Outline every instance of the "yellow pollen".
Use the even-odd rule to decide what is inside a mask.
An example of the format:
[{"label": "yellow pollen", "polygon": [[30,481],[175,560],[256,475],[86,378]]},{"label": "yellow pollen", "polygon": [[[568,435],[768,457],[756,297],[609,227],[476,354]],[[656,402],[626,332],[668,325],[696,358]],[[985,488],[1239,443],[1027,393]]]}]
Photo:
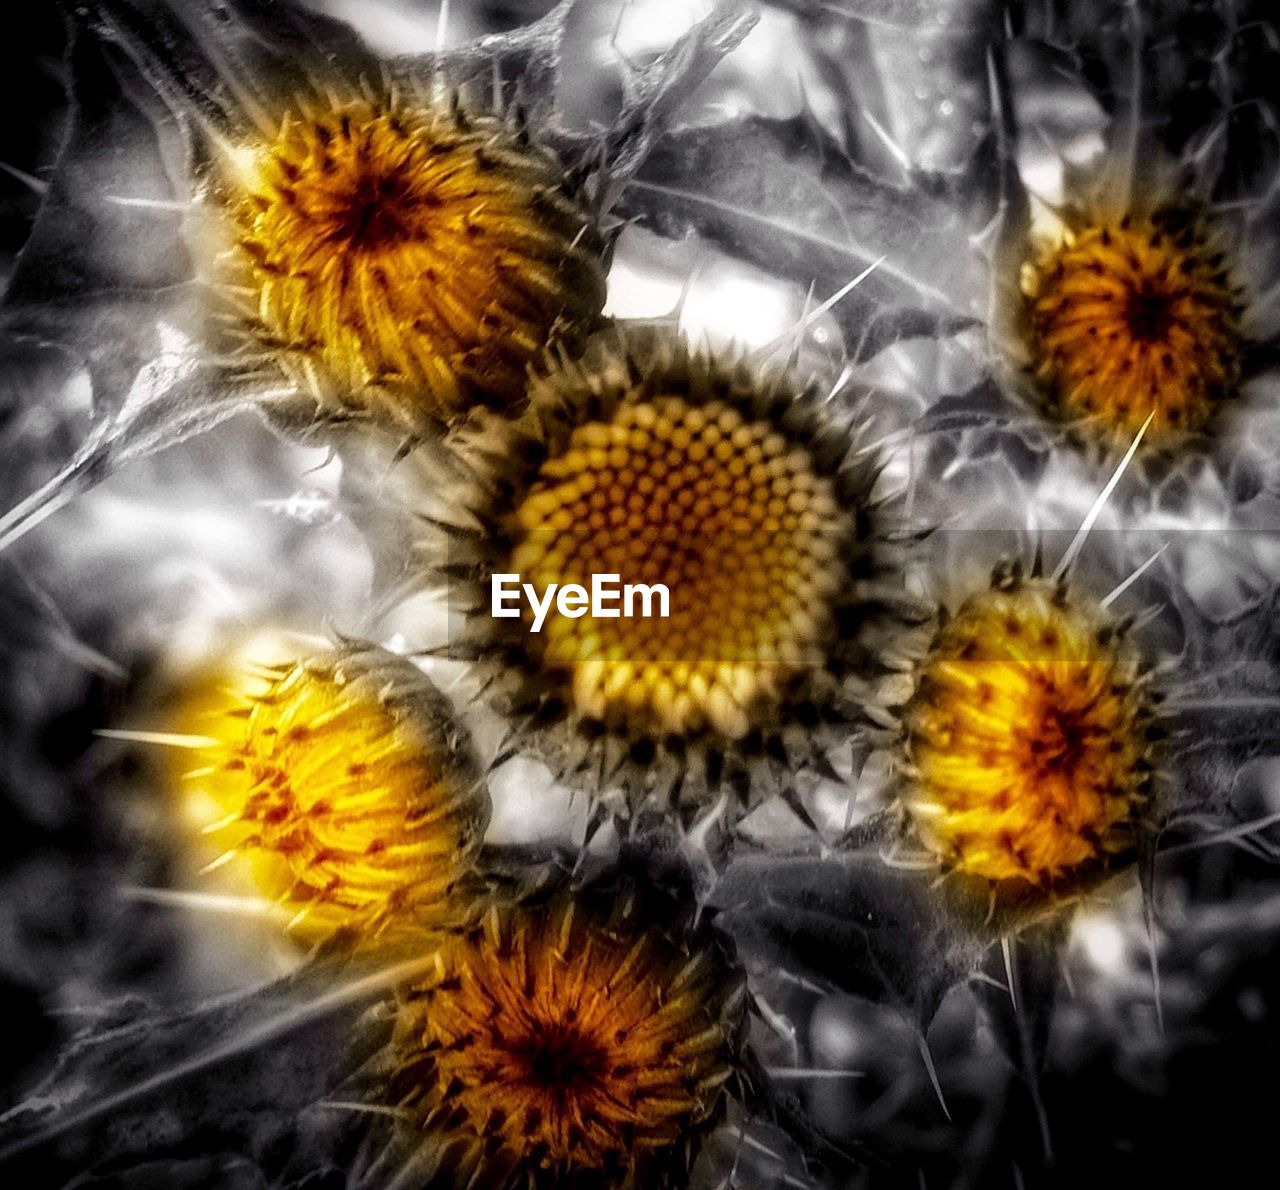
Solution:
[{"label": "yellow pollen", "polygon": [[538,481],[515,513],[518,542],[509,567],[542,592],[550,583],[591,585],[592,574],[618,574],[622,584],[666,585],[670,598],[670,617],[642,616],[638,600],[619,618],[548,616],[539,638],[546,666],[565,675],[579,714],[641,734],[689,734],[709,728],[728,738],[741,738],[776,706],[791,676],[822,665],[833,629],[831,605],[839,581],[832,528],[839,513],[830,479],[816,473],[809,455],[766,421],[750,420],[722,401],[696,404],[677,396],[621,404],[612,418],[577,427],[564,451],[543,464]]},{"label": "yellow pollen", "polygon": [[409,993],[402,1011],[402,1060],[399,1078],[407,1104],[428,1131],[445,1128],[459,1136],[470,1155],[456,1161],[458,1184],[493,1186],[576,1185],[662,1186],[673,1159],[715,1114],[732,1067],[741,1007],[740,991],[715,953],[688,949],[657,924],[609,917],[560,897],[540,906],[491,910],[482,928],[443,947],[438,977]]},{"label": "yellow pollen", "polygon": [[915,772],[904,799],[923,843],[950,867],[993,881],[1016,879],[1041,884],[1128,846],[1134,813],[1145,801],[1148,782],[1150,706],[1141,686],[1139,661],[1101,610],[1071,601],[1049,582],[1035,580],[975,595],[941,628],[919,673],[918,687],[905,715],[907,758]]},{"label": "yellow pollen", "polygon": [[1055,414],[1065,420],[1091,418],[1111,437],[1129,442],[1150,413],[1149,441],[1203,430],[1240,383],[1242,359],[1240,311],[1222,254],[1194,216],[1168,208],[1148,218],[1128,217],[1064,232],[1062,239],[1025,267],[1023,281],[1036,380]]},{"label": "yellow pollen", "polygon": [[297,927],[304,938],[325,937],[345,926],[359,930],[364,940],[449,919],[448,893],[467,870],[487,823],[488,807],[476,763],[450,741],[439,698],[412,664],[377,650],[350,650],[279,667],[235,708],[199,725],[221,743],[206,750],[194,779],[211,810],[205,826],[221,853],[247,858],[257,890],[297,916]]},{"label": "yellow pollen", "polygon": [[567,187],[561,165],[506,121],[491,116],[463,117],[446,106],[382,106],[356,100],[335,109],[290,115],[274,137],[231,153],[215,186],[216,205],[226,212],[228,282],[252,296],[238,314],[250,346],[268,350],[292,381],[324,407],[383,413],[410,430],[450,418],[477,401],[503,405],[524,397],[526,364],[560,335],[580,333],[597,317],[605,298],[600,243],[589,215]]}]

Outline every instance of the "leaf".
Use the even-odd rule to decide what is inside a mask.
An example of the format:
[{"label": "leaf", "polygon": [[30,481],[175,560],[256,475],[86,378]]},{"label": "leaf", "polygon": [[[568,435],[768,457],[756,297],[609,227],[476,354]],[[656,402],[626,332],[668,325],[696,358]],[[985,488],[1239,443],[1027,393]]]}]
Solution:
[{"label": "leaf", "polygon": [[390,59],[386,66],[392,78],[413,79],[419,86],[440,79],[457,88],[473,86],[486,92],[499,106],[519,102],[536,125],[550,124],[554,117],[554,98],[560,72],[561,49],[567,23],[579,0],[561,0],[537,22],[507,33],[491,35],[441,53],[404,55]]},{"label": "leaf", "polygon": [[987,980],[972,983],[973,996],[984,1005],[992,1038],[1019,1076],[1019,1093],[1011,1094],[1005,1110],[1020,1124],[1015,1131],[1018,1160],[1028,1168],[1035,1168],[1052,1153],[1051,1128],[1042,1097],[1042,1082],[1062,980],[1062,955],[1068,939],[1069,919],[1060,917],[1015,937],[1006,938],[992,953]]},{"label": "leaf", "polygon": [[1277,722],[1280,685],[1280,588],[1277,584],[1228,616],[1208,617],[1177,587],[1167,591],[1182,621],[1184,648],[1177,667],[1177,688],[1163,709],[1176,728],[1169,744],[1175,779],[1169,783],[1175,804],[1188,811],[1229,810],[1237,775],[1252,757],[1280,753],[1280,726]]},{"label": "leaf", "polygon": [[706,238],[722,250],[774,274],[815,285],[818,297],[829,297],[859,273],[880,261],[868,277],[834,306],[852,356],[863,359],[904,336],[953,334],[976,323],[973,294],[985,291],[976,281],[981,263],[969,253],[961,217],[954,207],[915,188],[895,186],[857,167],[821,127],[805,116],[782,120],[751,116],[717,125],[677,131],[658,144],[621,199],[618,212],[671,239]]},{"label": "leaf", "polygon": [[[598,157],[613,191],[636,171],[674,112],[727,53],[731,52],[757,23],[757,14],[729,5],[712,12],[653,61],[637,69],[623,63],[623,109],[604,137],[575,135],[557,126],[554,97],[561,83],[563,42],[567,23],[581,0],[563,0],[538,22],[510,33],[490,36],[442,54],[404,56],[391,61],[392,76],[416,79],[420,84],[438,76],[455,86],[475,85],[487,89],[500,104],[519,103],[549,138],[569,155]],[[604,196],[604,209],[612,205],[613,194]]]},{"label": "leaf", "polygon": [[215,1190],[266,1190],[271,1185],[258,1165],[232,1153],[211,1152],[200,1156],[147,1161],[100,1173],[89,1171],[81,1174],[66,1185],[65,1190]]},{"label": "leaf", "polygon": [[757,14],[730,7],[713,12],[651,63],[637,70],[625,69],[623,111],[609,135],[605,155],[615,193],[636,173],[676,110],[727,53],[736,48],[758,22]]},{"label": "leaf", "polygon": [[54,1151],[76,1168],[140,1161],[187,1150],[193,1156],[207,1151],[211,1138],[235,1138],[259,1151],[267,1144],[278,1144],[297,1130],[300,1114],[341,1084],[386,1043],[385,1027],[368,1016],[369,1003],[386,992],[391,980],[377,976],[337,983],[332,963],[317,962],[289,978],[183,1010],[157,1013],[136,999],[109,1006],[66,1047],[45,1082],[0,1121],[0,1161],[25,1160],[45,1170]]},{"label": "leaf", "polygon": [[[0,324],[12,336],[61,345],[89,367],[96,415],[116,407],[142,363],[157,351],[155,319],[176,288],[191,278],[191,261],[181,236],[181,212],[164,206],[177,198],[156,108],[137,99],[123,80],[129,67],[118,51],[90,36],[74,34],[69,56],[73,103],[69,127],[49,188],[0,307]],[[141,200],[141,204],[122,204],[120,198]]]},{"label": "leaf", "polygon": [[1010,402],[998,385],[989,379],[985,379],[964,392],[938,398],[917,421],[914,428],[919,433],[955,432],[963,429],[992,427],[1006,422],[1020,412]]},{"label": "leaf", "polygon": [[213,127],[224,127],[229,112],[255,104],[270,109],[273,96],[314,89],[316,82],[339,71],[351,79],[376,77],[381,64],[349,25],[286,0],[189,0],[181,4],[149,4],[141,10],[135,0],[102,0],[77,14],[100,39],[124,47],[147,80],[178,109],[194,112]]},{"label": "leaf", "polygon": [[[870,25],[909,31],[924,27],[935,28],[939,22],[939,0],[773,0],[774,4],[806,18],[835,18],[864,22]],[[951,28],[968,24],[964,10],[948,12]]]},{"label": "leaf", "polygon": [[874,851],[866,850],[835,859],[773,859],[754,857],[733,861],[711,899],[721,912],[719,921],[741,949],[772,965],[826,987],[898,1006],[924,1024],[931,1018],[946,991],[973,969],[986,944],[947,913],[944,898],[930,889],[926,877],[888,867]]},{"label": "leaf", "polygon": [[[247,383],[218,364],[200,359],[188,343],[158,355],[139,371],[134,385],[120,409],[99,417],[70,461],[37,490],[0,517],[0,552],[7,548],[48,517],[124,465],[204,433],[237,413],[250,409],[267,412],[273,408],[257,383]],[[278,396],[283,421],[296,414],[291,391]]]}]

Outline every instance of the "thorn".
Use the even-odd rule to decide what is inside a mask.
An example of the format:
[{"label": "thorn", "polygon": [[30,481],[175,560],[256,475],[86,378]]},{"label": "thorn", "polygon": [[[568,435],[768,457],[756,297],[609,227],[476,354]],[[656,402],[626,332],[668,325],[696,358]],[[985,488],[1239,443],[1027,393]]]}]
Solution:
[{"label": "thorn", "polygon": [[101,738],[184,749],[198,749],[216,747],[222,742],[215,737],[151,731],[116,729],[96,729],[93,734]]},{"label": "thorn", "polygon": [[861,1071],[792,1067],[766,1066],[765,1071],[771,1078],[779,1080],[804,1080],[853,1079],[865,1077],[865,1072]]},{"label": "thorn", "polygon": [[124,900],[173,908],[200,910],[237,916],[256,917],[280,917],[280,910],[271,902],[260,898],[225,894],[219,894],[137,886],[123,886],[117,890],[117,895]]},{"label": "thorn", "polygon": [[870,112],[864,109],[862,115],[891,156],[900,167],[905,175],[910,176],[912,172],[912,164],[910,158],[904,149],[895,141],[891,135],[875,118]]},{"label": "thorn", "polygon": [[140,208],[186,213],[191,210],[192,203],[175,200],[111,195],[104,195],[104,201],[118,206]]},{"label": "thorn", "polygon": [[1162,545],[1145,561],[1099,602],[1102,608],[1107,608],[1149,569],[1166,551],[1171,543],[1167,542]]},{"label": "thorn", "polygon": [[1153,409],[1138,431],[1133,441],[1116,469],[1089,511],[1054,572],[1052,578],[1056,583],[1064,580],[1071,566],[1080,552],[1093,526],[1135,454],[1154,416]]},{"label": "thorn", "polygon": [[805,329],[841,301],[844,297],[878,269],[887,258],[887,254],[883,254],[819,305],[806,313],[796,325],[762,348],[762,358],[766,358],[794,336],[798,339]]},{"label": "thorn", "polygon": [[950,1122],[952,1117],[945,1099],[929,1048],[924,1033],[921,1029],[917,1029],[917,1038],[918,1046],[934,1091],[946,1120]]},{"label": "thorn", "polygon": [[239,852],[234,848],[225,852],[198,871],[201,876],[212,873],[229,863],[236,857]]},{"label": "thorn", "polygon": [[1012,957],[1012,945],[1010,937],[1006,934],[1001,937],[1001,944],[1008,986],[1008,991],[1013,1008],[1016,1015],[1021,1015],[1021,1009],[1018,1001]]},{"label": "thorn", "polygon": [[48,191],[49,187],[48,183],[6,162],[0,161],[0,169],[24,184],[35,193],[42,196]]}]

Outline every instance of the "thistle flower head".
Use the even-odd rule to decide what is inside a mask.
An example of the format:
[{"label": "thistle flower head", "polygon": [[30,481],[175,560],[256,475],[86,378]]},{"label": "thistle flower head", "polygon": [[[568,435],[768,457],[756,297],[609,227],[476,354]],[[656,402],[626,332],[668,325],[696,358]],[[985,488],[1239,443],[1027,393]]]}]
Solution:
[{"label": "thistle flower head", "polygon": [[1149,214],[1071,218],[1024,266],[1023,285],[1029,363],[1041,399],[1054,417],[1069,422],[1087,419],[1106,440],[1128,443],[1151,415],[1147,438],[1154,445],[1206,430],[1241,383],[1244,352],[1239,292],[1233,283],[1227,255],[1207,222],[1188,208],[1164,206]]},{"label": "thistle flower head", "polygon": [[592,213],[555,154],[531,140],[518,115],[468,114],[456,103],[417,95],[404,98],[315,101],[282,115],[272,133],[254,133],[223,153],[210,174],[207,201],[213,213],[233,334],[249,367],[273,366],[325,414],[369,416],[413,434],[421,434],[481,403],[508,406],[524,397],[526,364],[552,343],[579,337],[596,321],[604,301],[603,247]]},{"label": "thistle flower head", "polygon": [[648,901],[627,893],[604,902],[562,892],[543,902],[491,908],[478,928],[456,936],[440,950],[438,972],[410,990],[402,1006],[397,1083],[421,1129],[438,1137],[437,1159],[459,1185],[502,1187],[600,1186],[655,1187],[673,1185],[687,1170],[700,1137],[721,1115],[726,1085],[733,1075],[744,1022],[744,987],[710,933],[654,917]]},{"label": "thistle flower head", "polygon": [[922,842],[949,868],[991,881],[1021,881],[1041,886],[1092,869],[1133,844],[1135,817],[1149,800],[1154,757],[1148,733],[1154,715],[1139,656],[1109,614],[1058,584],[1001,570],[991,588],[972,596],[940,627],[918,672],[916,691],[904,711],[905,751],[911,773],[904,803]]},{"label": "thistle flower head", "polygon": [[263,671],[263,681],[230,712],[195,725],[219,741],[207,750],[197,781],[222,816],[208,826],[227,856],[247,855],[259,890],[297,916],[294,923],[304,937],[321,938],[347,928],[365,942],[402,929],[450,919],[450,892],[467,871],[487,825],[489,806],[478,763],[440,696],[416,666],[376,648],[348,647]]},{"label": "thistle flower head", "polygon": [[751,420],[722,399],[696,403],[676,394],[624,403],[612,415],[574,427],[565,450],[543,463],[538,479],[515,511],[519,533],[511,565],[541,588],[553,582],[589,584],[595,573],[618,573],[645,585],[662,584],[675,595],[669,619],[575,619],[555,614],[546,627],[545,661],[571,678],[573,702],[582,714],[640,732],[690,733],[709,729],[734,740],[771,715],[779,683],[788,672],[821,665],[832,627],[832,598],[839,580],[829,528],[839,511],[831,478],[817,473],[811,456],[764,419]]},{"label": "thistle flower head", "polygon": [[[479,451],[478,480],[464,499],[483,529],[449,544],[451,575],[466,566],[475,584],[463,592],[472,613],[456,648],[473,653],[493,675],[492,696],[525,741],[569,775],[599,791],[617,783],[635,799],[659,786],[665,770],[677,801],[694,808],[723,783],[751,802],[791,778],[826,747],[826,733],[852,713],[845,683],[855,677],[862,612],[857,581],[873,572],[873,458],[855,450],[850,416],[748,363],[691,351],[674,337],[630,335],[599,340],[581,364],[563,362],[537,381],[530,414]],[[668,589],[669,616],[645,615],[640,595],[619,617],[550,615],[536,634],[528,622],[490,617],[489,578],[515,572],[538,590],[573,583],[590,588],[592,575],[616,574],[620,584]]]}]

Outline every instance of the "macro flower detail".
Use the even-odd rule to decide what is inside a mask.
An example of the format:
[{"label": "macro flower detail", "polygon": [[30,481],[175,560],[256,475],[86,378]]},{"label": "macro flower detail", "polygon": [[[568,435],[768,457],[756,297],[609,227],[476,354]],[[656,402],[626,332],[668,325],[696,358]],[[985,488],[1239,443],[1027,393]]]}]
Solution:
[{"label": "macro flower detail", "polygon": [[571,675],[574,702],[583,715],[636,729],[682,734],[709,728],[735,740],[768,715],[789,675],[820,664],[831,632],[832,599],[839,579],[829,527],[839,515],[832,480],[816,474],[811,456],[764,420],[752,421],[720,400],[696,405],[676,395],[621,405],[611,418],[575,427],[565,450],[548,461],[515,515],[522,535],[512,555],[512,568],[542,588],[552,582],[588,584],[595,573],[620,573],[640,583],[667,586],[674,603],[667,618],[576,619],[557,615],[547,624],[546,663]]},{"label": "macro flower detail", "polygon": [[946,867],[991,881],[1017,880],[1043,886],[1094,867],[1134,844],[1134,820],[1150,799],[1155,759],[1150,734],[1155,715],[1141,660],[1115,619],[1058,583],[999,570],[991,588],[972,596],[941,625],[918,672],[916,691],[903,712],[908,774],[904,805],[922,842]]},{"label": "macro flower detail", "polygon": [[438,971],[406,992],[401,1014],[396,1080],[405,1106],[421,1130],[438,1138],[436,1160],[448,1173],[444,1184],[501,1188],[579,1186],[656,1187],[682,1184],[701,1135],[719,1119],[744,1028],[745,993],[722,948],[707,932],[651,919],[644,902],[624,892],[610,906],[563,893],[540,903],[491,908],[477,928],[458,935],[440,951]]},{"label": "macro flower detail", "polygon": [[[530,412],[520,422],[490,425],[470,443],[478,479],[458,500],[483,529],[450,526],[447,581],[465,572],[470,584],[449,586],[470,615],[451,649],[492,672],[491,696],[522,739],[573,779],[597,792],[621,785],[633,807],[654,791],[693,811],[723,784],[749,805],[791,783],[797,767],[820,766],[832,732],[851,720],[863,654],[864,584],[876,574],[875,451],[858,449],[856,415],[749,363],[690,350],[675,335],[603,335],[580,362],[561,363],[535,381]],[[550,616],[538,633],[526,621],[492,617],[487,585],[491,575],[515,573],[541,591],[553,583],[589,585],[593,575],[618,574],[622,583],[669,591],[669,614]]]},{"label": "macro flower detail", "polygon": [[78,0],[30,7],[10,27],[12,109],[0,162],[3,349],[0,569],[4,866],[0,990],[7,1012],[0,1155],[3,1185],[115,1190],[851,1190],[959,1186],[1183,1185],[1200,1168],[1269,1167],[1280,974],[1280,9],[1275,0],[871,1],[636,5],[622,0]]},{"label": "macro flower detail", "polygon": [[1089,419],[1107,438],[1130,441],[1150,415],[1149,440],[1155,442],[1205,430],[1226,401],[1236,395],[1243,374],[1242,295],[1233,282],[1226,253],[1202,218],[1187,209],[1165,206],[1148,215],[1095,220],[1073,219],[1024,266],[1023,282],[1030,347],[1030,367],[1042,398],[1054,416],[1066,421]]},{"label": "macro flower detail", "polygon": [[249,361],[265,355],[326,414],[369,415],[418,436],[479,404],[510,406],[524,396],[526,365],[551,344],[583,336],[597,320],[604,300],[603,246],[594,215],[554,152],[533,141],[519,114],[470,113],[456,101],[416,97],[312,103],[281,117],[273,134],[252,136],[214,158],[205,201],[220,254],[222,289],[231,297],[230,332]]},{"label": "macro flower detail", "polygon": [[213,801],[222,817],[206,826],[223,850],[223,860],[247,856],[258,890],[294,914],[293,925],[304,938],[322,938],[346,928],[364,943],[418,925],[450,920],[450,895],[469,869],[489,818],[488,797],[468,741],[453,724],[445,701],[418,669],[406,661],[376,648],[346,647],[262,671],[261,689],[241,696],[238,706],[192,725],[219,742],[203,750],[204,766],[191,776],[197,793]]}]

